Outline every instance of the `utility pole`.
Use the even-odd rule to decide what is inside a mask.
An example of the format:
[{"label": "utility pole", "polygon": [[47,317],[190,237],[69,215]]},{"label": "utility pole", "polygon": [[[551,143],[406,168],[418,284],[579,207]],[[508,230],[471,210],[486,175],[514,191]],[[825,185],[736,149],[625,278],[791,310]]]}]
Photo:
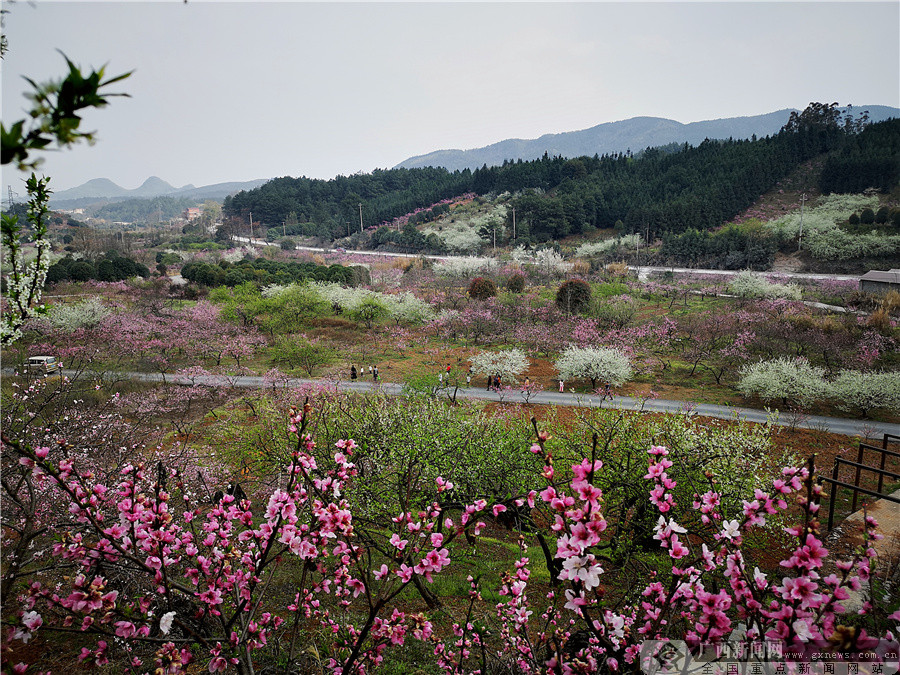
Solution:
[{"label": "utility pole", "polygon": [[512,210],[512,218],[513,236],[513,240],[517,239],[516,238],[516,220],[515,207],[513,207]]},{"label": "utility pole", "polygon": [[798,252],[801,250],[803,222],[804,208],[805,201],[807,201],[807,196],[804,192],[800,197],[801,208],[800,223],[798,238]]},{"label": "utility pole", "polygon": [[11,209],[14,203],[14,193],[10,184],[8,184],[8,209],[12,210]]},{"label": "utility pole", "polygon": [[253,240],[253,225],[252,216],[252,212],[253,211],[249,212],[250,234],[250,240],[249,242],[252,246]]},{"label": "utility pole", "polygon": [[493,226],[493,255],[496,255],[496,221]]},{"label": "utility pole", "polygon": [[360,233],[364,232],[363,231],[363,224],[362,209],[362,205],[363,204],[359,203],[360,225]]},{"label": "utility pole", "polygon": [[283,221],[283,236],[286,236],[286,221]]}]

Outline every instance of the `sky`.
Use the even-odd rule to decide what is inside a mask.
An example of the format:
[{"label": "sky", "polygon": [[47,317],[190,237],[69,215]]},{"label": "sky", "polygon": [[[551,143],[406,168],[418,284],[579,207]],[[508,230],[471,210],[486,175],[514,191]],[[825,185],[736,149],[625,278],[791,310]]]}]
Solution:
[{"label": "sky", "polygon": [[[61,77],[66,69],[60,51],[84,68],[106,66],[107,76],[134,70],[131,77],[109,89],[130,94],[85,115],[84,128],[97,131],[98,143],[45,153],[41,169],[57,192],[103,176],[130,190],[155,175],[177,187],[285,176],[328,178],[394,166],[409,157],[441,149],[481,147],[508,138],[533,138],[638,116],[666,117],[683,123],[805,107],[810,101],[900,106],[900,2],[712,2],[450,3],[244,2],[160,0],[153,2],[5,2],[4,27],[10,48],[2,63],[2,121],[7,126],[25,116],[25,76],[40,82]],[[3,185],[24,196],[24,174],[4,166]]]}]

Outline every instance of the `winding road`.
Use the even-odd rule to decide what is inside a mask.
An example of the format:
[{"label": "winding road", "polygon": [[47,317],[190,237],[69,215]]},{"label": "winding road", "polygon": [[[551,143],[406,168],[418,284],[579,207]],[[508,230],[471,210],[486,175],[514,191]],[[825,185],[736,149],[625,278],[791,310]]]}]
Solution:
[{"label": "winding road", "polygon": [[[689,412],[697,415],[729,420],[734,419],[760,423],[768,421],[775,424],[818,430],[849,436],[876,437],[885,433],[900,436],[900,424],[812,415],[799,416],[783,414],[774,419],[769,411],[747,408],[659,399],[641,399],[625,396],[614,396],[604,401],[601,396],[569,392],[544,391],[533,393],[527,399],[521,390],[489,391],[479,387],[461,387],[455,390],[456,398],[512,403],[522,403],[576,407],[599,407],[650,412]],[[403,384],[388,382],[355,381],[357,382],[292,378],[277,383],[260,376],[200,376],[192,377],[133,372],[117,374],[123,377],[150,382],[165,381],[181,385],[222,386],[253,388],[283,387],[292,388],[316,387],[360,394],[382,393],[386,395],[399,396],[405,394]],[[455,391],[451,386],[439,390],[440,397],[452,397]]]}]

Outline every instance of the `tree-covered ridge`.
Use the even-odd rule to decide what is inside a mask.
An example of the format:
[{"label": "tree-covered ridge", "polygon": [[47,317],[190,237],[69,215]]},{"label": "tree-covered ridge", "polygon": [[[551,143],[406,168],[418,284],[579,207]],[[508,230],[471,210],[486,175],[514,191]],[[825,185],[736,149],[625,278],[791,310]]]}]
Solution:
[{"label": "tree-covered ridge", "polygon": [[197,205],[196,200],[183,197],[169,197],[161,196],[150,199],[129,199],[121,202],[111,203],[104,206],[97,212],[97,217],[111,221],[131,222],[148,221],[155,217],[162,221],[178,216],[186,209]]},{"label": "tree-covered ridge", "polygon": [[275,179],[254,190],[240,192],[224,201],[223,211],[226,216],[248,219],[251,213],[254,221],[273,226],[281,226],[283,222],[311,222],[326,226],[334,237],[348,232],[348,222],[353,230],[357,230],[360,222],[360,203],[362,207],[362,219],[365,227],[376,225],[468,191],[471,180],[471,172],[450,173],[442,169],[426,168],[422,169],[376,170],[369,174],[358,174],[347,177],[341,176],[328,180],[284,177]]},{"label": "tree-covered ridge", "polygon": [[[625,232],[639,232],[648,238],[695,229],[703,231],[732,220],[803,161],[831,152],[822,190],[860,189],[846,181],[852,178],[883,190],[897,182],[897,148],[900,143],[900,123],[894,120],[866,126],[850,117],[844,119],[833,105],[816,104],[794,117],[777,136],[750,140],[705,141],[696,147],[683,146],[677,151],[647,148],[639,157],[623,154],[568,159],[546,156],[530,162],[506,162],[502,166],[452,172],[437,168],[381,170],[327,181],[304,178],[280,178],[226,200],[224,210],[226,216],[235,217],[280,226],[283,222],[312,221],[335,237],[359,228],[361,204],[363,227],[372,227],[464,192],[480,194],[520,193],[511,203],[517,214],[518,237],[538,242],[616,225]],[[836,182],[835,176],[845,176],[844,183]]]},{"label": "tree-covered ridge", "polygon": [[869,188],[876,188],[881,191],[887,192],[900,182],[900,120],[895,119],[867,127],[860,133],[849,138],[841,150],[829,156],[823,169],[820,181],[820,187],[823,192],[847,193],[861,192]]}]

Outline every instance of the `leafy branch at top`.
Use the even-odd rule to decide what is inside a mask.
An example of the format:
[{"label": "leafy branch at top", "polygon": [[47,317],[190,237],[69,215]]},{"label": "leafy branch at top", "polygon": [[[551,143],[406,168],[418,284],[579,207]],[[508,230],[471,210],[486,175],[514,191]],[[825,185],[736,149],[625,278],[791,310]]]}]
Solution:
[{"label": "leafy branch at top", "polygon": [[86,75],[63,54],[69,68],[68,74],[62,79],[39,84],[27,77],[23,78],[31,85],[33,91],[25,95],[33,102],[27,119],[20,120],[7,127],[0,124],[0,136],[2,140],[2,165],[15,163],[20,170],[32,169],[40,165],[41,159],[29,159],[30,153],[46,149],[54,140],[59,147],[68,147],[82,140],[93,144],[96,132],[79,131],[82,120],[78,113],[84,109],[105,107],[110,96],[129,96],[123,93],[100,93],[103,89],[130,76],[133,71],[104,80],[105,66]]}]

